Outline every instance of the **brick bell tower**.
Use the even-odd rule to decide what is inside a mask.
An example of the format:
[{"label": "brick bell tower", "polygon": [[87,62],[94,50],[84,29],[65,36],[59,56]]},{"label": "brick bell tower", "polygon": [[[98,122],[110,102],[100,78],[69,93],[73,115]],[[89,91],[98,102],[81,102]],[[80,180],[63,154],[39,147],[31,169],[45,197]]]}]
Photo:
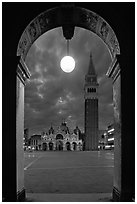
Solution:
[{"label": "brick bell tower", "polygon": [[97,81],[97,77],[94,66],[92,58],[92,54],[90,52],[90,59],[89,63],[88,72],[85,76],[85,84],[84,88],[85,96],[85,133],[86,136],[85,141],[85,150],[98,150],[98,93],[97,95],[99,85]]}]

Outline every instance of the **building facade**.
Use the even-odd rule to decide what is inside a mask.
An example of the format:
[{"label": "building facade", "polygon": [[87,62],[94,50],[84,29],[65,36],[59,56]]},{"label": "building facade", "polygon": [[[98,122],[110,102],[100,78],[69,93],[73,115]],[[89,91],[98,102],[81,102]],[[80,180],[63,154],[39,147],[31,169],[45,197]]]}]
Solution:
[{"label": "building facade", "polygon": [[26,149],[29,145],[29,129],[27,128],[25,128],[24,131],[23,143],[23,147],[25,151]]},{"label": "building facade", "polygon": [[114,148],[114,130],[115,132],[114,128],[114,124],[112,124],[108,126],[106,130],[100,130],[99,133],[99,149],[102,150],[113,150]]},{"label": "building facade", "polygon": [[85,93],[85,133],[86,137],[85,142],[85,149],[88,150],[98,150],[98,93],[97,95],[98,87],[97,76],[95,70],[95,69],[92,58],[92,54],[90,52],[90,60],[88,70],[88,72],[85,77],[85,85],[84,89]]},{"label": "building facade", "polygon": [[114,124],[112,124],[108,126],[107,131],[107,142],[106,149],[114,149],[114,130],[115,132],[114,128]]},{"label": "building facade", "polygon": [[107,136],[106,130],[99,130],[98,137],[98,149],[100,150],[104,150],[107,143],[107,139],[106,134]]},{"label": "building facade", "polygon": [[41,139],[41,135],[32,135],[30,139],[30,145],[32,150],[41,150],[42,144]]},{"label": "building facade", "polygon": [[83,150],[83,143],[81,138],[80,140],[80,134],[81,132],[78,126],[74,129],[73,133],[70,133],[69,129],[64,121],[62,124],[56,129],[51,126],[48,132],[49,133],[44,133],[41,135],[35,135],[31,136],[31,140],[30,145],[31,143],[31,149],[35,150],[54,151],[79,151]]}]

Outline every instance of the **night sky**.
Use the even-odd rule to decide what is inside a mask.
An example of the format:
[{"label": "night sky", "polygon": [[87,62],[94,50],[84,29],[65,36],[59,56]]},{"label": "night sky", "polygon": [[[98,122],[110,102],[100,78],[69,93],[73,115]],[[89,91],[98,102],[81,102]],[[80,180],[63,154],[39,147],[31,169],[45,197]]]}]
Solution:
[{"label": "night sky", "polygon": [[111,58],[108,50],[100,38],[91,32],[80,28],[76,27],[74,36],[70,43],[70,55],[76,60],[76,68],[70,73],[66,73],[61,70],[60,65],[60,61],[66,54],[66,41],[63,36],[62,32],[62,28],[56,28],[46,33],[36,40],[30,49],[26,59],[26,63],[31,73],[31,77],[25,88],[25,128],[29,128],[31,134],[36,133],[40,133],[43,131],[47,131],[52,123],[53,126],[59,126],[63,118],[67,122],[67,126],[72,130],[78,125],[82,132],[84,129],[84,86],[85,74],[87,73],[91,50],[94,65],[98,76],[99,87],[98,91],[99,99],[99,130],[106,129],[109,124],[113,123],[113,112],[112,89],[112,80],[105,75],[111,62]]}]

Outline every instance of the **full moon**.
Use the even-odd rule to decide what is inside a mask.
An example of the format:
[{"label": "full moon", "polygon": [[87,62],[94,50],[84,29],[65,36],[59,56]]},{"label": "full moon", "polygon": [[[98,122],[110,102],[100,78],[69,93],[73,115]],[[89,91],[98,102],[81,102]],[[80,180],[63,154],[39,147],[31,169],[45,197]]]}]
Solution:
[{"label": "full moon", "polygon": [[70,56],[67,56],[63,57],[60,63],[60,66],[63,71],[69,73],[73,71],[75,67],[75,60]]}]

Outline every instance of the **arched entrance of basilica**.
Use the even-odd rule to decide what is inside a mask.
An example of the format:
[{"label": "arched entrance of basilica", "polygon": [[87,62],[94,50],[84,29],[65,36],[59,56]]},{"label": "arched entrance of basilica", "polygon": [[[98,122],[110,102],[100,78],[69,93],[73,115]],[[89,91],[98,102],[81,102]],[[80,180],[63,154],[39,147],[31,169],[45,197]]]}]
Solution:
[{"label": "arched entrance of basilica", "polygon": [[52,151],[53,151],[53,143],[51,142],[49,142],[49,150]]},{"label": "arched entrance of basilica", "polygon": [[71,150],[71,147],[70,142],[67,142],[66,145],[66,150],[69,151]]},{"label": "arched entrance of basilica", "polygon": [[63,135],[59,134],[57,134],[56,139],[57,140],[63,140]]},{"label": "arched entrance of basilica", "polygon": [[62,151],[63,149],[63,142],[61,140],[57,140],[56,145],[56,150],[58,151]]},{"label": "arched entrance of basilica", "polygon": [[59,141],[59,151],[62,151],[63,149],[63,142],[61,141]]},{"label": "arched entrance of basilica", "polygon": [[[121,136],[121,97],[121,89],[120,85],[121,79],[119,61],[120,63],[120,58],[117,56],[120,54],[119,45],[116,36],[114,32],[106,21],[98,15],[93,12],[86,9],[80,8],[68,8],[66,7],[62,9],[58,8],[52,9],[43,13],[34,19],[27,27],[23,33],[19,42],[17,55],[20,56],[12,64],[18,64],[17,73],[17,86],[16,107],[17,111],[16,118],[16,134],[17,136],[16,138],[18,146],[13,155],[17,155],[17,166],[18,177],[15,179],[22,178],[22,180],[18,181],[16,186],[14,186],[14,191],[16,187],[16,195],[14,193],[10,194],[9,191],[4,189],[4,197],[7,198],[16,196],[17,201],[18,200],[25,196],[24,184],[23,182],[24,174],[24,170],[22,169],[23,159],[22,143],[23,141],[23,117],[24,111],[23,107],[24,103],[24,90],[25,80],[30,77],[29,72],[25,64],[25,58],[30,47],[37,38],[45,32],[51,29],[59,26],[63,26],[64,36],[66,35],[65,32],[68,28],[75,26],[83,27],[96,34],[102,39],[108,48],[111,54],[112,58],[112,63],[110,68],[106,74],[113,79],[113,98],[114,106],[115,128],[115,158],[114,177],[114,181],[113,198],[118,201],[126,199],[127,200],[132,200],[132,188],[130,184],[129,180],[132,174],[133,173],[129,174],[129,179],[125,179],[128,172],[132,172],[132,166],[125,167],[125,171],[122,171],[122,166],[129,158],[126,154],[127,149],[131,150],[131,145],[133,140],[133,136],[129,142],[126,136],[124,140]],[[14,183],[10,182],[10,189],[12,189],[13,184]],[[128,155],[133,155],[130,151]],[[10,58],[12,63],[13,58]],[[7,78],[5,82],[8,82]],[[2,180],[6,182],[6,179]],[[127,143],[130,142],[130,145]],[[6,178],[6,175],[3,176]],[[16,165],[15,163],[12,165]]]},{"label": "arched entrance of basilica", "polygon": [[43,146],[42,148],[45,152],[47,149],[47,143],[43,143]]}]

